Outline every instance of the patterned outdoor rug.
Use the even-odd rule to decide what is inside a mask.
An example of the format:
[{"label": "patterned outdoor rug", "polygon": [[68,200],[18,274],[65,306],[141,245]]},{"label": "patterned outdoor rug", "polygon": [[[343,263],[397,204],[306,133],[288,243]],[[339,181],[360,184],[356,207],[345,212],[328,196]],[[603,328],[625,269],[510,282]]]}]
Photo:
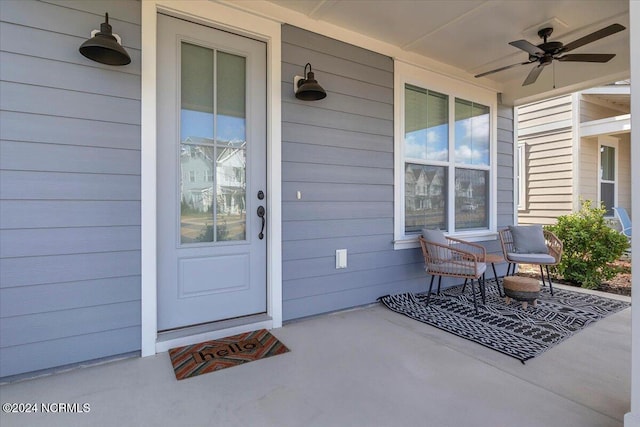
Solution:
[{"label": "patterned outdoor rug", "polygon": [[630,306],[630,303],[569,290],[554,288],[554,296],[550,295],[548,288],[542,288],[537,307],[528,306],[524,311],[520,302],[513,301],[508,305],[499,297],[494,280],[487,280],[487,294],[486,305],[482,305],[478,294],[479,314],[475,314],[470,286],[460,295],[462,285],[447,289],[440,295],[432,294],[429,306],[425,306],[426,294],[414,294],[408,293],[384,296],[379,299],[389,309],[480,344],[518,359],[523,363],[566,339],[592,323]]},{"label": "patterned outdoor rug", "polygon": [[255,331],[188,346],[170,349],[169,353],[176,377],[179,380],[210,372],[215,371],[264,358],[288,352],[288,348],[266,330]]}]

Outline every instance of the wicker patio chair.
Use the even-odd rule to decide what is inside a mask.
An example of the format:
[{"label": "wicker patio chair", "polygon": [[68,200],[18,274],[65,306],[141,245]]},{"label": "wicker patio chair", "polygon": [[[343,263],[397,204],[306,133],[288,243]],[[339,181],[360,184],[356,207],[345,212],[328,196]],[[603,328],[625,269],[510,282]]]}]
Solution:
[{"label": "wicker patio chair", "polygon": [[442,276],[465,278],[465,287],[468,280],[471,280],[471,284],[474,306],[477,315],[478,311],[474,282],[478,281],[483,303],[485,302],[484,273],[486,269],[486,263],[477,261],[486,257],[485,248],[479,245],[448,237],[442,236],[444,238],[427,240],[422,235],[419,238],[425,263],[425,270],[431,277],[426,303],[428,306],[433,287],[434,278],[438,275],[438,292],[439,294]]},{"label": "wicker patio chair", "polygon": [[549,285],[551,295],[553,295],[553,287],[548,267],[556,265],[560,262],[563,251],[563,243],[551,231],[543,230],[544,241],[547,249],[547,253],[519,253],[516,248],[511,230],[509,228],[498,231],[502,247],[504,257],[508,264],[507,271],[507,275],[509,275],[511,267],[513,267],[511,274],[515,274],[516,264],[523,264],[538,265],[540,269],[542,283],[546,286],[544,268],[546,269],[546,279]]}]

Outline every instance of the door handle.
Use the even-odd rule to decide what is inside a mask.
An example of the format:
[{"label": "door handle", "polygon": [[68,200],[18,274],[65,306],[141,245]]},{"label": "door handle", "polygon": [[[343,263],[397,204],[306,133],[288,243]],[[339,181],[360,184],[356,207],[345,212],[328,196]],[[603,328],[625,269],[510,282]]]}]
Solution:
[{"label": "door handle", "polygon": [[264,237],[264,230],[266,221],[265,220],[265,209],[262,205],[257,208],[257,216],[261,218],[262,222],[261,230],[258,236],[261,241]]}]

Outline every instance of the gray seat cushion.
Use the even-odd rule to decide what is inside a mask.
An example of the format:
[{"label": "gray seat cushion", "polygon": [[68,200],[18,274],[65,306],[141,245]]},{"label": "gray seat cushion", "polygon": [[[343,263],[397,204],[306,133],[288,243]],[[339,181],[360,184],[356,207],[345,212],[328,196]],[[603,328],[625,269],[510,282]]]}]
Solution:
[{"label": "gray seat cushion", "polygon": [[512,236],[515,253],[526,254],[548,254],[548,248],[546,244],[543,231],[542,226],[538,225],[533,225],[529,226],[509,226]]},{"label": "gray seat cushion", "polygon": [[466,261],[449,261],[430,265],[427,267],[427,273],[436,275],[440,274],[444,274],[467,275],[477,277],[481,276],[486,270],[486,263],[479,263],[475,264],[476,268],[474,270],[474,263]]},{"label": "gray seat cushion", "polygon": [[512,262],[526,264],[553,264],[556,262],[554,257],[548,254],[534,254],[512,253],[508,253],[507,256],[509,261]]},{"label": "gray seat cushion", "polygon": [[433,245],[429,245],[429,243],[434,243],[446,246],[448,246],[449,242],[442,231],[438,229],[428,229],[424,228],[426,229],[422,229],[422,235],[425,240],[427,244],[427,249],[433,256],[443,260],[447,260],[452,258],[451,251]]}]

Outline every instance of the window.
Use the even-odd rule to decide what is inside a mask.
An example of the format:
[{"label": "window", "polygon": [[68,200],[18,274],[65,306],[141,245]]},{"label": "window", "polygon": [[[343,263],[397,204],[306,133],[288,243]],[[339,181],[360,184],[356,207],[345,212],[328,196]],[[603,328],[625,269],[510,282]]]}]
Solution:
[{"label": "window", "polygon": [[606,211],[605,215],[611,217],[614,215],[613,208],[617,203],[617,170],[616,172],[617,156],[616,151],[617,143],[612,141],[601,141],[599,145],[599,189],[598,200],[603,204]]},{"label": "window", "polygon": [[448,99],[446,95],[409,85],[405,86],[405,130],[404,139],[405,167],[405,232],[420,231],[423,227],[447,229],[447,170],[445,166],[449,158],[448,125]]},{"label": "window", "polygon": [[[434,78],[417,79],[408,77],[401,71],[396,76],[396,104],[402,108],[396,109],[396,172],[395,248],[415,247],[415,239],[422,228],[437,228],[452,234],[485,236],[495,230],[495,209],[491,208],[495,200],[491,193],[493,187],[495,156],[493,152],[492,111],[495,107],[496,95],[479,88],[470,86],[467,94],[465,85],[425,71],[421,70],[406,73],[429,75]],[[412,68],[407,64],[399,67]]]}]

